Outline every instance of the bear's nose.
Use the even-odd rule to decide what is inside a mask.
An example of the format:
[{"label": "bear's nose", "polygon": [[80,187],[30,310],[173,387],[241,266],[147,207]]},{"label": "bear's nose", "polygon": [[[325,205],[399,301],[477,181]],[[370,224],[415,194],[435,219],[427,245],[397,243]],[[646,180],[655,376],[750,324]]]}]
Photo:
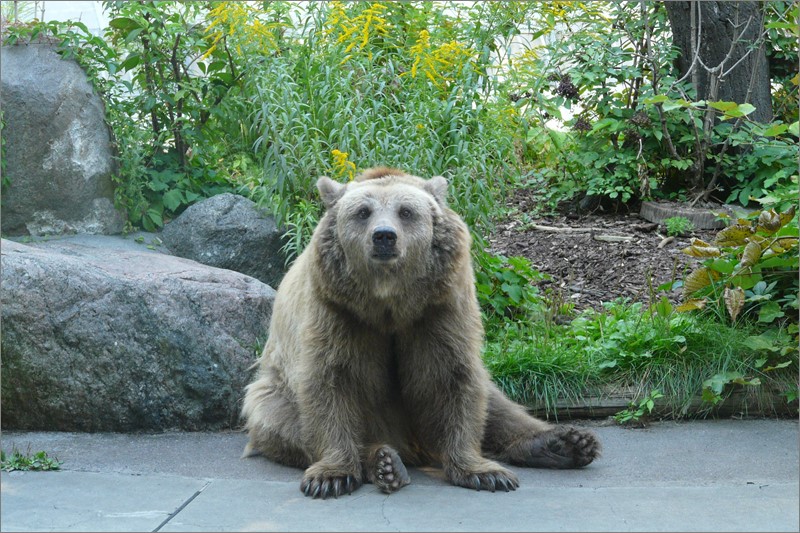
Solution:
[{"label": "bear's nose", "polygon": [[397,235],[395,229],[389,226],[379,226],[374,229],[372,237],[374,245],[383,248],[389,248],[394,246],[397,239]]}]

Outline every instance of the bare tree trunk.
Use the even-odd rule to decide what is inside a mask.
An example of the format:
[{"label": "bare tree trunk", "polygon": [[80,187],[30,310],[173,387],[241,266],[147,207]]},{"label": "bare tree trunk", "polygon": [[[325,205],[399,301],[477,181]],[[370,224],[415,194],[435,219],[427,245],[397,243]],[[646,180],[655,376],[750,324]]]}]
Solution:
[{"label": "bare tree trunk", "polygon": [[772,121],[772,111],[769,70],[765,50],[762,6],[760,2],[748,1],[694,1],[666,1],[665,5],[672,29],[674,44],[682,51],[677,63],[681,75],[686,75],[692,69],[690,76],[699,100],[708,99],[752,104],[757,109],[747,118],[764,123]]}]

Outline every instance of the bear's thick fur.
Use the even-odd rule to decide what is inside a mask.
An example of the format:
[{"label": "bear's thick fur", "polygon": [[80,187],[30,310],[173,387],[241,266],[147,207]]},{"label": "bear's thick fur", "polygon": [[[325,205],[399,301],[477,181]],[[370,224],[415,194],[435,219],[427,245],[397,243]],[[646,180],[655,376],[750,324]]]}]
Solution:
[{"label": "bear's thick fur", "polygon": [[305,251],[299,256],[279,286],[268,336],[255,381],[247,387],[242,413],[250,436],[245,455],[260,454],[281,463],[306,469],[300,488],[308,496],[324,498],[351,492],[367,481],[390,493],[411,482],[404,465],[441,465],[452,484],[480,490],[513,490],[519,485],[516,475],[496,461],[531,467],[570,468],[586,466],[599,455],[600,445],[592,431],[552,425],[529,416],[522,407],[508,400],[492,382],[481,360],[483,329],[474,286],[469,231],[460,217],[446,205],[447,183],[441,176],[425,180],[388,167],[368,170],[346,185],[321,177],[317,185],[327,209]]}]

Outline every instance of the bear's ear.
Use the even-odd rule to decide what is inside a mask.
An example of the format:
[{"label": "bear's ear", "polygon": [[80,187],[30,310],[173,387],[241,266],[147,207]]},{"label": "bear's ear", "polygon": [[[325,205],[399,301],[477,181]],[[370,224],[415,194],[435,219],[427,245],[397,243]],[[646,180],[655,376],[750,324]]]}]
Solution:
[{"label": "bear's ear", "polygon": [[425,182],[425,190],[432,194],[439,204],[444,207],[447,207],[448,181],[442,176],[434,176]]},{"label": "bear's ear", "polygon": [[343,195],[346,185],[334,181],[326,176],[321,176],[317,182],[317,186],[326,209],[331,208],[336,202]]}]

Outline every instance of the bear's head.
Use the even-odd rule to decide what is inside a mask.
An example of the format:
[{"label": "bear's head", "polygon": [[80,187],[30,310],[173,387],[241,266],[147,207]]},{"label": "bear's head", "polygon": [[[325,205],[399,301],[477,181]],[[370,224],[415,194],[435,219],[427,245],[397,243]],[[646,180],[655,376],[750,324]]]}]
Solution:
[{"label": "bear's head", "polygon": [[354,273],[365,274],[380,272],[402,273],[404,277],[413,276],[421,277],[430,260],[435,224],[446,208],[447,182],[441,175],[427,180],[394,169],[378,168],[369,170],[347,184],[342,184],[325,177],[318,179],[317,186],[327,210],[327,214],[335,223],[335,237],[347,263],[347,268]]}]

